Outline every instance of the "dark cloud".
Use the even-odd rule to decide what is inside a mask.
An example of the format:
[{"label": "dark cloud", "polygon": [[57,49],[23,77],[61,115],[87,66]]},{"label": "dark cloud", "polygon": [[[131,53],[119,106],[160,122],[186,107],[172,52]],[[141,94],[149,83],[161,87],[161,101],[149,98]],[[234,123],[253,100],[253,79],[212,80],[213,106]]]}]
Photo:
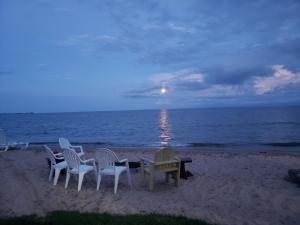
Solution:
[{"label": "dark cloud", "polygon": [[206,70],[208,75],[207,78],[207,82],[211,84],[224,84],[235,85],[239,85],[244,83],[250,79],[256,76],[261,76],[268,75],[272,71],[270,67],[265,66],[259,67],[244,67],[240,68],[237,66],[227,66],[229,67],[223,66],[215,66],[217,67],[210,68]]},{"label": "dark cloud", "polygon": [[136,98],[154,98],[159,97],[160,93],[161,86],[153,85],[153,86],[145,88],[138,89],[129,91],[124,95],[125,97]]},{"label": "dark cloud", "polygon": [[174,85],[175,88],[182,91],[193,91],[202,90],[208,88],[208,84],[204,83],[195,82],[189,81],[179,81],[181,82],[176,82]]}]

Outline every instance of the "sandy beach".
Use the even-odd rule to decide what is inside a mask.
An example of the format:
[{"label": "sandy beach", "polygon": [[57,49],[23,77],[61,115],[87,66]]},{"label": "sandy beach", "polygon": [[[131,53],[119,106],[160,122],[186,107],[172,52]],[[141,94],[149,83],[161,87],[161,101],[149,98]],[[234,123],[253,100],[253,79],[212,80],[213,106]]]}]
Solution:
[{"label": "sandy beach", "polygon": [[[194,160],[186,166],[195,175],[187,180],[181,179],[180,187],[165,183],[164,177],[159,174],[156,178],[156,184],[154,192],[149,192],[147,183],[141,185],[138,170],[132,170],[133,188],[128,188],[126,176],[121,176],[117,195],[113,195],[113,179],[109,177],[104,177],[99,191],[97,193],[95,176],[91,173],[86,175],[81,191],[77,193],[77,182],[72,176],[68,188],[64,189],[65,175],[61,175],[57,186],[53,186],[48,180],[48,170],[45,151],[41,147],[24,151],[11,151],[0,153],[0,171],[1,175],[0,198],[0,216],[15,216],[32,214],[43,215],[54,210],[75,210],[93,212],[106,212],[123,214],[132,213],[155,213],[181,215],[192,218],[202,219],[212,223],[232,225],[245,224],[273,225],[286,224],[299,224],[300,218],[300,187],[284,180],[288,169],[300,168],[300,154],[248,153],[233,153],[211,152],[183,149],[178,151],[179,156],[189,156]],[[152,156],[153,149],[143,149],[138,151],[131,149],[114,149],[121,159],[125,157],[132,161],[136,161],[141,156]],[[94,151],[90,149],[87,152],[87,158],[93,157]]]}]

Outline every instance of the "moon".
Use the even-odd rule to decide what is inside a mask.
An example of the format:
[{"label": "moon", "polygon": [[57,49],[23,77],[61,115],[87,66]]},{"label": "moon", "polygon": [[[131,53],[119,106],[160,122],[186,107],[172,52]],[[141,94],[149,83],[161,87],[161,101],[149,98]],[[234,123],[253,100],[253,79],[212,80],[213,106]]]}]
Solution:
[{"label": "moon", "polygon": [[161,91],[161,95],[162,94],[166,93],[166,89],[165,88],[161,88],[160,93]]}]

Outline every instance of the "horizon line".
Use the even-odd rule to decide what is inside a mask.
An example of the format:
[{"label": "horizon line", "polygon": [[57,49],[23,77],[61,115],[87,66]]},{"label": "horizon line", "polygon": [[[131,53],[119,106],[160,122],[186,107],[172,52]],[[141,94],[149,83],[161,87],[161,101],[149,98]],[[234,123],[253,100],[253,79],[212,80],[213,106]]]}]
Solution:
[{"label": "horizon line", "polygon": [[273,104],[275,105],[270,104],[268,105],[250,105],[230,106],[212,106],[204,107],[206,106],[200,107],[180,107],[170,108],[166,107],[156,108],[133,109],[119,109],[111,110],[113,109],[102,110],[98,110],[68,111],[60,111],[40,112],[31,111],[27,112],[0,112],[0,114],[45,114],[72,113],[85,113],[106,112],[117,112],[138,111],[146,111],[167,110],[186,110],[207,109],[211,109],[240,108],[264,108],[279,107],[277,108],[284,107],[300,107],[300,104]]}]

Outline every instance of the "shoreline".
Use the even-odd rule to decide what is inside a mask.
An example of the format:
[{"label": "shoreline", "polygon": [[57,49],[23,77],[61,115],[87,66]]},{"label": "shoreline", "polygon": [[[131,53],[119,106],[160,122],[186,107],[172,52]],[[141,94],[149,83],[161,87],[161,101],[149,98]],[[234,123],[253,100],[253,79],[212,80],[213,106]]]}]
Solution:
[{"label": "shoreline", "polygon": [[[277,146],[255,145],[239,145],[217,146],[120,146],[106,145],[94,143],[78,143],[74,142],[73,145],[82,145],[84,149],[88,151],[93,150],[99,148],[108,148],[114,150],[124,149],[130,151],[140,151],[141,149],[146,150],[153,151],[158,150],[162,148],[173,148],[179,151],[191,151],[213,153],[233,153],[240,154],[238,153],[259,154],[273,153],[276,154],[300,154],[300,146]],[[49,142],[51,143],[38,144],[30,143],[31,149],[38,149],[43,148],[43,145],[48,145],[53,147],[59,150],[59,146],[57,142]]]}]

